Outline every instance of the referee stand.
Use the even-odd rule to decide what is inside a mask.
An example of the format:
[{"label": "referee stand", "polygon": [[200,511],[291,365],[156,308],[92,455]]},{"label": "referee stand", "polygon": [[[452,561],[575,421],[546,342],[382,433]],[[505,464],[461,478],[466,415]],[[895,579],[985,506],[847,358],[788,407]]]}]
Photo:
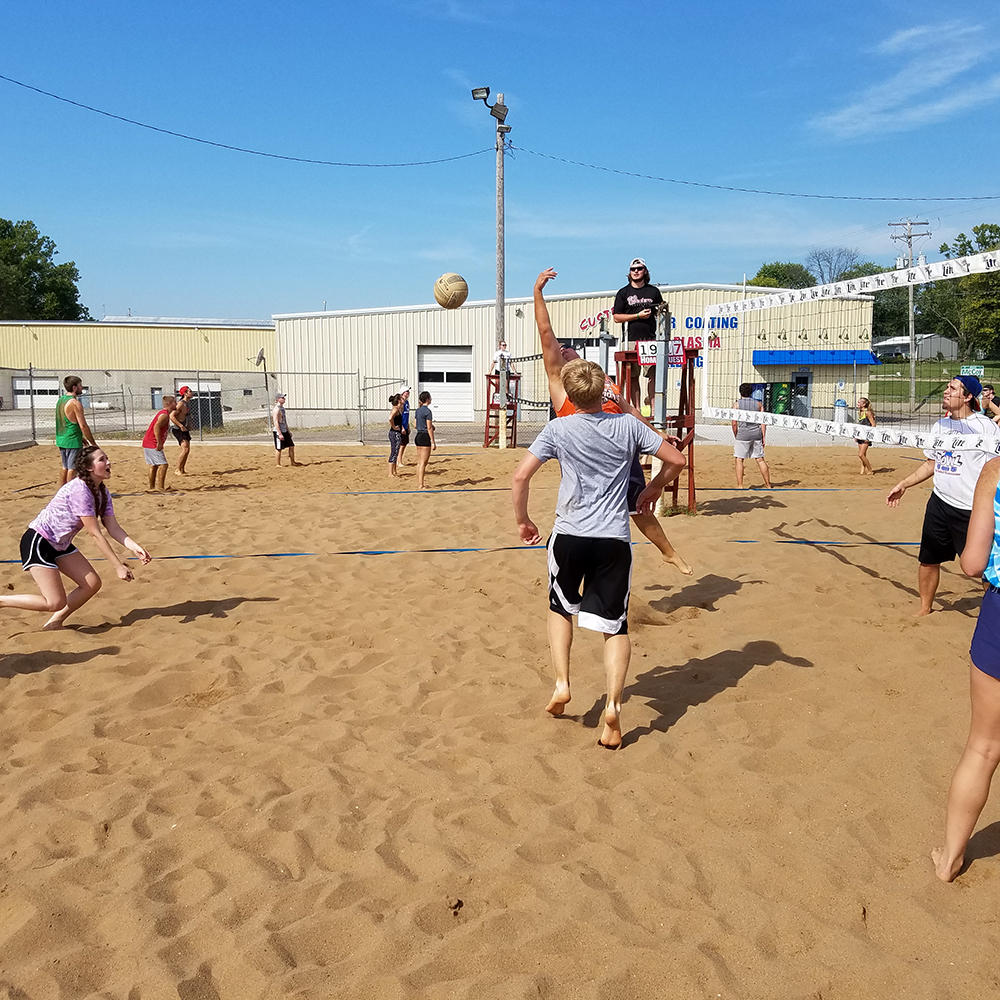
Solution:
[{"label": "referee stand", "polygon": [[[695,461],[695,366],[701,349],[684,347],[681,351],[670,353],[670,309],[665,304],[659,312],[656,341],[643,342],[642,361],[638,348],[615,351],[616,380],[625,399],[641,412],[641,400],[632,399],[632,373],[642,364],[655,363],[653,416],[652,423],[658,429],[678,437],[676,446],[686,459],[687,481],[687,501],[686,508],[681,505],[679,497],[680,476],[670,484],[671,502],[666,501],[666,491],[657,504],[656,513],[661,516],[685,510],[690,513],[696,512]],[[670,358],[680,359],[680,384],[677,415],[666,415],[666,392]]]}]

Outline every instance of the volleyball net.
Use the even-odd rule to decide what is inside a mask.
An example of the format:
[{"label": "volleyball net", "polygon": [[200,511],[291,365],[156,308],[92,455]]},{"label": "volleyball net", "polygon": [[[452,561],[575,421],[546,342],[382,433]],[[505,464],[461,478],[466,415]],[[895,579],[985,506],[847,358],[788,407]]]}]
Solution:
[{"label": "volleyball net", "polygon": [[[711,440],[730,441],[732,419],[774,427],[768,441],[776,444],[846,442],[861,438],[876,444],[925,448],[977,448],[1000,453],[993,440],[972,440],[967,436],[930,437],[931,428],[942,415],[943,389],[957,375],[974,374],[984,383],[1000,382],[1000,362],[960,356],[957,340],[930,333],[920,333],[911,350],[908,326],[910,292],[943,287],[955,302],[974,291],[1000,297],[1000,252],[987,252],[796,290],[744,290],[707,306],[693,338],[701,351],[699,431]],[[900,335],[872,341],[873,315],[877,306],[893,308],[891,325]],[[762,412],[736,410],[740,385],[749,384],[752,398],[762,404]],[[859,425],[859,401],[868,400],[876,416],[876,427]]]}]

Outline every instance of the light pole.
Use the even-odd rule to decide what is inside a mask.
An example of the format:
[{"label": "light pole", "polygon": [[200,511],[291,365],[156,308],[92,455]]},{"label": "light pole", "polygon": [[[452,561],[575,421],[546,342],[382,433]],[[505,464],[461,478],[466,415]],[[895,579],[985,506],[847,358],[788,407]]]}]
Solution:
[{"label": "light pole", "polygon": [[[473,100],[482,100],[497,122],[496,133],[496,314],[495,326],[497,350],[505,338],[505,318],[504,314],[505,294],[504,264],[505,260],[504,231],[504,168],[505,136],[512,128],[504,123],[509,109],[504,105],[504,94],[498,94],[494,105],[489,105],[490,87],[472,89]],[[500,399],[499,447],[504,450],[507,446],[507,404],[508,374],[506,357],[501,356],[499,377]],[[491,401],[487,400],[487,410]]]}]

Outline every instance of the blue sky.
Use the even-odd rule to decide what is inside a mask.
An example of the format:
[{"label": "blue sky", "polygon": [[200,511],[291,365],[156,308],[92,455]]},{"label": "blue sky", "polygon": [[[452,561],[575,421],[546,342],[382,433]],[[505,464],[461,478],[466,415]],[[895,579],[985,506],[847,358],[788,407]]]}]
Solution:
[{"label": "blue sky", "polygon": [[996,172],[1000,94],[1000,10],[994,1],[946,5],[919,0],[834,4],[655,3],[633,8],[585,0],[571,5],[540,0],[369,0],[361,5],[310,0],[141,3],[116,0],[0,0],[0,74],[111,113],[206,139],[290,156],[367,163],[433,160],[488,149],[484,154],[431,166],[386,169],[319,166],[242,154],[174,138],[93,114],[0,80],[0,217],[33,220],[80,269],[82,298],[92,313],[262,319],[274,313],[426,303],[439,273],[457,270],[468,279],[473,300],[494,297],[494,122],[469,91],[482,84],[505,94],[515,150],[506,162],[508,296],[529,295],[535,274],[547,265],[559,269],[558,293],[611,289],[623,284],[630,257],[644,255],[657,282],[737,281],[771,259],[803,261],[812,248],[855,245],[865,257],[890,265],[897,251],[886,223],[910,217],[930,222],[926,253],[981,221],[1000,222],[1000,202],[879,202],[770,197],[641,179],[545,159],[526,150],[620,170],[716,185],[816,194],[924,198],[1000,195]]}]

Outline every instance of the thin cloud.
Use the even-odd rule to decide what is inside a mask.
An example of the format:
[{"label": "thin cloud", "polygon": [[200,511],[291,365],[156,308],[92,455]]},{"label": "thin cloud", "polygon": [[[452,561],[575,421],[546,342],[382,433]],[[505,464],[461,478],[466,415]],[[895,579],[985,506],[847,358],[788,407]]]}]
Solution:
[{"label": "thin cloud", "polygon": [[946,120],[955,115],[996,101],[1000,96],[1000,74],[993,72],[983,76],[982,70],[994,70],[998,43],[988,37],[984,27],[953,21],[942,24],[920,26],[898,32],[875,47],[874,54],[885,59],[904,60],[903,64],[891,77],[868,88],[854,101],[842,109],[818,116],[810,124],[839,138],[851,139],[889,132],[907,131]]}]

